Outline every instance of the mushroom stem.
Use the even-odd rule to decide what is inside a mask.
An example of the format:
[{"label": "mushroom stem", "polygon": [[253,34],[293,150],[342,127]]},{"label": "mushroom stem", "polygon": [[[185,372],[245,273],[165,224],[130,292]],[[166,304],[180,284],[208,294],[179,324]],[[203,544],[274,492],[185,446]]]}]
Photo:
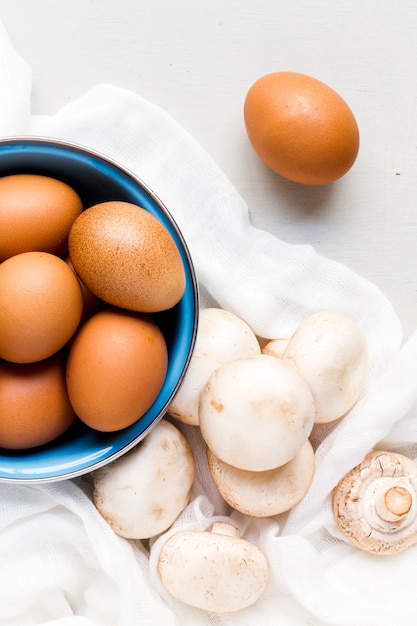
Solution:
[{"label": "mushroom stem", "polygon": [[405,516],[409,513],[413,503],[412,496],[409,490],[401,486],[394,486],[387,490],[377,502],[377,512],[381,519],[390,522],[400,521]]},{"label": "mushroom stem", "polygon": [[240,533],[239,529],[232,525],[226,522],[215,522],[212,527],[211,532],[216,534],[227,535],[233,537],[239,537]]},{"label": "mushroom stem", "polygon": [[401,454],[393,452],[375,450],[366,455],[363,461],[349,471],[336,486],[333,497],[333,509],[338,527],[353,545],[374,554],[385,555],[397,553],[417,544],[417,464],[411,459]]}]

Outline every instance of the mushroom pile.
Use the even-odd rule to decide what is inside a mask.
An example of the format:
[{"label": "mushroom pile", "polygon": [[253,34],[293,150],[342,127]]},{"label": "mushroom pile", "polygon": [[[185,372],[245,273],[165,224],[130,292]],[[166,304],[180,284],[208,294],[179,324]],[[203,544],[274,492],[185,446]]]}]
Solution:
[{"label": "mushroom pile", "polygon": [[363,388],[368,369],[368,352],[365,338],[358,324],[342,312],[327,310],[314,313],[301,322],[289,338],[269,338],[263,346],[251,328],[241,319],[231,312],[216,308],[201,310],[196,344],[189,368],[178,394],[168,410],[170,416],[187,424],[199,426],[206,445],[208,466],[215,485],[225,501],[237,511],[253,517],[268,517],[283,513],[294,507],[306,494],[314,477],[315,459],[310,437],[314,425],[334,421],[344,416],[356,402]]},{"label": "mushroom pile", "polygon": [[[189,503],[195,472],[193,452],[184,434],[174,425],[176,421],[199,429],[206,448],[207,468],[221,496],[230,507],[249,517],[272,517],[290,510],[306,495],[314,476],[315,456],[310,437],[315,424],[332,421],[343,417],[356,402],[362,390],[368,367],[367,346],[362,332],[353,320],[338,311],[320,311],[305,319],[289,338],[272,338],[261,341],[247,323],[231,312],[218,308],[200,310],[199,326],[194,351],[186,374],[165,418],[131,451],[93,474],[94,504],[116,533],[125,538],[142,540],[154,538],[170,528]],[[238,529],[229,524],[215,524],[211,531],[177,531],[162,546],[158,561],[158,570],[163,585],[174,598],[192,606],[214,612],[236,611],[253,604],[264,590],[268,576],[267,560],[260,548],[240,537]],[[195,594],[184,594],[188,579],[193,582]]]}]

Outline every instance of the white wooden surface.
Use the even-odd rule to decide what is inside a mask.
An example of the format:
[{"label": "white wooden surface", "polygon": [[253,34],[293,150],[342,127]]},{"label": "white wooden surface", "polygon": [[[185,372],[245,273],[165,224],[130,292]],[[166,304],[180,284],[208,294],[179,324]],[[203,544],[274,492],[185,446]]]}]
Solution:
[{"label": "white wooden surface", "polygon": [[[342,262],[378,285],[389,298],[401,319],[406,339],[417,325],[417,1],[405,0],[197,0],[0,0],[0,16],[15,46],[33,69],[33,113],[52,113],[97,83],[107,82],[128,88],[168,110],[210,153],[248,203],[253,223],[293,243],[310,243],[322,254]],[[278,69],[305,72],[328,83],[346,99],[356,116],[361,132],[361,148],[355,167],[342,179],[331,186],[312,188],[299,186],[280,179],[261,163],[248,144],[242,117],[243,100],[250,85],[261,75]]]}]

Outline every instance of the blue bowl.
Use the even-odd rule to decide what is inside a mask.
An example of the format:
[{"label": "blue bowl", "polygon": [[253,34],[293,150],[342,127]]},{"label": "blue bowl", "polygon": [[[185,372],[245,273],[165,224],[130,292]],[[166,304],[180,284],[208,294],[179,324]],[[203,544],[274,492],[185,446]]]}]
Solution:
[{"label": "blue bowl", "polygon": [[18,173],[36,173],[58,178],[73,187],[81,197],[85,208],[100,202],[117,200],[135,203],[147,210],[162,222],[174,238],[182,256],[186,274],[186,285],[185,292],[180,302],[168,311],[157,314],[156,319],[166,338],[169,357],[168,370],[163,387],[156,400],[145,414],[128,428],[111,433],[101,433],[91,429],[78,421],[62,436],[49,444],[33,449],[21,451],[10,451],[0,448],[0,481],[20,483],[41,482],[73,478],[94,470],[116,459],[140,442],[165,414],[167,409],[178,389],[188,367],[195,341],[198,321],[198,293],[196,277],[188,248],[178,227],[167,209],[153,192],[139,179],[127,170],[104,156],[83,147],[59,141],[29,138],[0,139],[0,176]]}]

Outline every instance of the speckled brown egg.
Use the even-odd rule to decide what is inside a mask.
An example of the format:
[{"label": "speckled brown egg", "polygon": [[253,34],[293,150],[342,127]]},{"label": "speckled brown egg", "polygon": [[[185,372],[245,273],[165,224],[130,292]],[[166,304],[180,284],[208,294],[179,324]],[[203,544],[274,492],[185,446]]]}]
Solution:
[{"label": "speckled brown egg", "polygon": [[69,255],[76,272],[84,284],[99,298],[112,305],[135,311],[150,313],[169,309],[179,302],[185,290],[185,272],[181,256],[174,239],[164,225],[154,216],[143,208],[127,202],[114,201],[101,203],[88,208],[76,219],[71,228],[69,236]]},{"label": "speckled brown egg", "polygon": [[143,415],[156,399],[165,379],[168,360],[167,346],[162,332],[153,319],[148,315],[111,307],[100,311],[83,324],[71,344],[67,361],[67,387],[70,400],[77,415],[85,424],[98,431],[109,432],[122,429],[132,424]]},{"label": "speckled brown egg", "polygon": [[75,421],[76,417],[68,398],[65,381],[65,364],[63,354],[59,353],[41,362],[26,364],[16,364],[0,360],[0,448],[13,449],[26,449],[39,446],[48,443],[63,434]]},{"label": "speckled brown egg", "polygon": [[29,363],[47,358],[60,350],[70,339],[78,327],[83,311],[83,298],[79,282],[75,274],[65,261],[53,254],[42,252],[27,252],[11,257],[0,264],[0,358],[17,363]]},{"label": "speckled brown egg", "polygon": [[0,177],[0,262],[16,254],[28,251],[44,251],[63,256],[67,249],[68,233],[73,222],[83,209],[81,198],[74,189],[62,181],[46,176],[35,174],[15,174]]}]

